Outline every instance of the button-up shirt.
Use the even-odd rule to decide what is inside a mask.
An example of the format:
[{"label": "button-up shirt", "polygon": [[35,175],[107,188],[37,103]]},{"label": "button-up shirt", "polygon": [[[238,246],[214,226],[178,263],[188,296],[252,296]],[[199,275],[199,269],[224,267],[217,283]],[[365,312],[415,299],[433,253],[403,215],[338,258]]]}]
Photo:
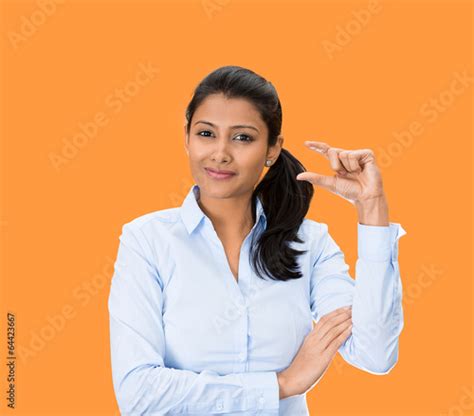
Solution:
[{"label": "button-up shirt", "polygon": [[402,292],[398,261],[398,239],[407,232],[397,223],[386,226],[358,225],[358,258],[353,279],[339,247],[329,233],[327,224],[304,218],[297,232],[303,243],[290,242],[291,247],[307,252],[297,257],[302,277],[285,281],[259,278],[251,266],[250,247],[266,228],[267,220],[260,198],[256,200],[255,224],[242,243],[238,266],[238,280],[233,276],[222,244],[209,218],[198,205],[200,186],[193,184],[181,206],[155,211],[138,217],[123,225],[108,300],[113,388],[122,415],[207,415],[215,414],[238,415],[309,415],[305,392],[280,400],[277,373],[290,365],[305,338],[322,316],[340,307],[352,305],[352,331],[338,351],[346,362],[364,371],[378,375],[387,374],[398,361],[398,338],[403,327]]}]

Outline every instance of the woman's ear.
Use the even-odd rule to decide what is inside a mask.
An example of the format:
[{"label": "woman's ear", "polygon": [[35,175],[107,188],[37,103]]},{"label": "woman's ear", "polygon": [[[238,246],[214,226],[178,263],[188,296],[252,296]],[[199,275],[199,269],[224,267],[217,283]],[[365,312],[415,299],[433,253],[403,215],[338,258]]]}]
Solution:
[{"label": "woman's ear", "polygon": [[277,139],[278,144],[279,144],[280,150],[281,152],[281,148],[283,147],[284,138],[283,135],[279,135]]},{"label": "woman's ear", "polygon": [[268,152],[267,155],[267,159],[273,160],[274,161],[278,158],[280,153],[283,146],[284,138],[281,134],[277,138],[277,142],[272,146],[270,147]]},{"label": "woman's ear", "polygon": [[189,156],[188,145],[188,139],[189,137],[186,130],[186,123],[184,126],[184,136],[185,140],[184,144],[185,150],[187,155]]}]

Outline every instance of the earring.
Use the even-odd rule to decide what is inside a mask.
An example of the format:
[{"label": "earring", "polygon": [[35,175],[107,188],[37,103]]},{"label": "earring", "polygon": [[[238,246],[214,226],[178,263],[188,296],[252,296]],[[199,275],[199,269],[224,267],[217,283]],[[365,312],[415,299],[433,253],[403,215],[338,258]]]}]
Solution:
[{"label": "earring", "polygon": [[272,162],[271,160],[267,160],[265,164],[267,167],[270,166],[271,166]]}]

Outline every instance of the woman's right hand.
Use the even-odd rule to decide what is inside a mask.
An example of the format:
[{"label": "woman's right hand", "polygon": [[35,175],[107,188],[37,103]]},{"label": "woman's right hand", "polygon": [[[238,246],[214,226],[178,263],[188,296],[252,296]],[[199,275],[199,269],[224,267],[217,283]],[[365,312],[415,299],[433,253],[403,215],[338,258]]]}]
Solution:
[{"label": "woman's right hand", "polygon": [[289,367],[277,374],[280,390],[280,400],[293,395],[303,394],[314,386],[324,374],[339,348],[349,336],[352,328],[352,306],[337,309],[321,318],[311,331],[305,338],[298,352]]}]

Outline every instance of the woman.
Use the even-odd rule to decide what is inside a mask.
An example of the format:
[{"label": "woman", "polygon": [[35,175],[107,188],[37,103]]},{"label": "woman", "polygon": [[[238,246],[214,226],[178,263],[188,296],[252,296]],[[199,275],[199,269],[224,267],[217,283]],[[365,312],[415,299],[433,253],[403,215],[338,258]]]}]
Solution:
[{"label": "woman", "polygon": [[[403,327],[402,292],[398,263],[398,239],[406,233],[398,223],[389,223],[387,203],[380,174],[371,149],[345,150],[320,142],[305,142],[307,146],[328,159],[336,175],[325,176],[305,171],[301,163],[282,146],[282,111],[278,96],[272,84],[250,70],[235,66],[224,66],[210,73],[197,87],[186,111],[185,146],[195,184],[190,189],[181,206],[144,214],[123,226],[109,299],[112,370],[115,393],[122,414],[138,415],[217,414],[309,415],[304,394],[322,378],[337,350],[349,364],[372,374],[387,374],[398,360],[398,337]],[[313,185],[320,186],[348,200],[358,209],[358,256],[355,281],[351,277],[342,252],[328,232],[328,225],[305,218],[313,195]],[[263,166],[270,167],[261,181]]]}]

